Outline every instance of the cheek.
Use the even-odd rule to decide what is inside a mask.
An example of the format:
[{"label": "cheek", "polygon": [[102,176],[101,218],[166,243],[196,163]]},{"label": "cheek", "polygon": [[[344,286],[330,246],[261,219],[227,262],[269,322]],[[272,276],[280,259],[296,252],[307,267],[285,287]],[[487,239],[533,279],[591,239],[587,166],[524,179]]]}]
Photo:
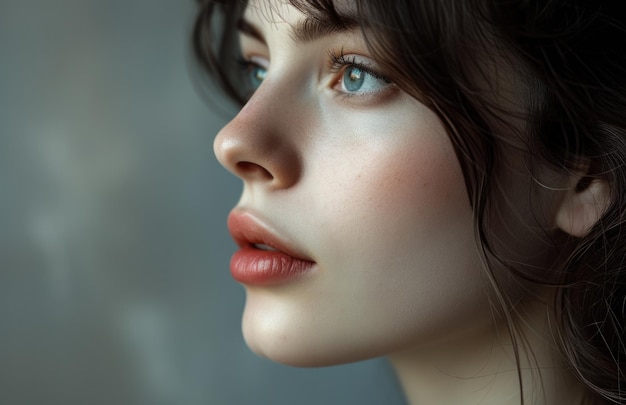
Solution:
[{"label": "cheek", "polygon": [[415,339],[417,334],[439,335],[443,329],[459,326],[458,321],[469,312],[474,316],[477,307],[486,308],[484,281],[477,256],[472,224],[472,215],[461,171],[453,149],[444,131],[429,121],[421,121],[407,127],[388,128],[384,138],[373,124],[367,127],[375,132],[367,142],[357,143],[343,150],[351,159],[342,158],[341,148],[326,151],[327,160],[319,169],[325,172],[327,181],[318,185],[315,212],[320,213],[317,223],[321,235],[319,251],[323,252],[321,266],[331,287],[338,290],[335,305],[349,312],[360,313],[367,321],[368,335],[392,336],[399,341]]},{"label": "cheek", "polygon": [[379,247],[394,250],[408,242],[409,236],[416,237],[422,235],[429,238],[445,232],[451,226],[455,228],[459,226],[458,221],[471,219],[471,211],[462,174],[453,149],[444,131],[431,120],[418,120],[410,125],[378,128],[375,122],[360,123],[362,128],[353,123],[363,142],[356,141],[342,146],[329,148],[321,153],[325,157],[315,171],[323,173],[323,181],[316,183],[315,190],[317,206],[314,211],[328,214],[321,224],[334,234],[344,237],[344,242],[367,245],[374,239]]}]

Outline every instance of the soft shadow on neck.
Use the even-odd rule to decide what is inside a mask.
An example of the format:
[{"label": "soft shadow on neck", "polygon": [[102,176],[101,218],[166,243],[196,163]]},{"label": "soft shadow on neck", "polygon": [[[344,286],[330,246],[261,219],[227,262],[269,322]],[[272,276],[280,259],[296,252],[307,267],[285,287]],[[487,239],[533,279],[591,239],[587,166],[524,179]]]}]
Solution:
[{"label": "soft shadow on neck", "polygon": [[461,338],[445,341],[426,347],[414,347],[393,354],[389,357],[410,405],[522,405],[522,392],[525,405],[543,405],[584,404],[585,388],[572,374],[563,363],[549,326],[549,312],[545,304],[534,302],[522,304],[517,308],[519,334],[517,341],[519,360],[515,357],[515,349],[504,321],[494,323]]}]

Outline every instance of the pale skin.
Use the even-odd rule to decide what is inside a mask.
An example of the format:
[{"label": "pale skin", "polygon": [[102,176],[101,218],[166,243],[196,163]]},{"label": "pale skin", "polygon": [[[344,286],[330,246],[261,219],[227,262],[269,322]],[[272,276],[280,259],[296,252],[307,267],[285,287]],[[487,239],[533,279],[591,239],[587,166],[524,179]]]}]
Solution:
[{"label": "pale skin", "polygon": [[[247,300],[242,324],[245,340],[255,352],[276,361],[297,366],[324,366],[388,355],[411,405],[520,404],[517,365],[504,319],[493,312],[494,296],[476,247],[471,208],[460,167],[449,138],[434,113],[384,78],[371,56],[358,29],[298,35],[306,16],[281,1],[252,1],[245,12],[241,38],[242,56],[250,62],[250,74],[260,85],[237,116],[217,136],[214,150],[220,162],[244,181],[244,192],[235,210],[251,217],[315,264],[315,270],[301,278],[273,286],[246,286]],[[584,391],[561,363],[549,326],[549,291],[536,289],[531,300],[519,293],[520,328],[529,344],[520,346],[525,401],[531,404],[577,404]],[[578,179],[545,171],[552,188],[542,204],[543,216],[532,223],[527,205],[515,205],[497,228],[501,241],[519,246],[514,257],[532,256],[537,265],[547,256],[546,249],[530,237],[534,225],[572,233],[583,232],[597,219],[606,190],[600,183],[586,194],[572,192]],[[517,156],[511,156],[511,172],[502,174],[511,188],[502,190],[516,204],[521,204],[531,182]],[[504,293],[516,296],[517,283],[504,281]],[[536,362],[528,361],[526,347],[532,347]]]}]

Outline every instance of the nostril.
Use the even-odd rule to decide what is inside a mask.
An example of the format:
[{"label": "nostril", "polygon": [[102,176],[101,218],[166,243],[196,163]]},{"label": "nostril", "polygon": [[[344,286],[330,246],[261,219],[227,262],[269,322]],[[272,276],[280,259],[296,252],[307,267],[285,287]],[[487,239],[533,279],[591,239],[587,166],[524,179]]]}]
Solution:
[{"label": "nostril", "polygon": [[258,179],[265,180],[271,180],[275,177],[266,169],[260,165],[251,162],[243,161],[236,164],[238,172],[244,177],[254,177]]}]

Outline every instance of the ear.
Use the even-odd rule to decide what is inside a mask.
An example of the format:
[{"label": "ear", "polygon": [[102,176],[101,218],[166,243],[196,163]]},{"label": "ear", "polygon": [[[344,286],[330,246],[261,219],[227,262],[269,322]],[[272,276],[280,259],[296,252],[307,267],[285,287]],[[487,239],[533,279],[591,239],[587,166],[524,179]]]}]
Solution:
[{"label": "ear", "polygon": [[564,198],[557,212],[556,219],[556,223],[557,227],[569,234],[576,237],[582,237],[595,225],[608,208],[610,201],[610,191],[608,183],[603,179],[584,176],[572,180],[573,186],[568,189]]}]

